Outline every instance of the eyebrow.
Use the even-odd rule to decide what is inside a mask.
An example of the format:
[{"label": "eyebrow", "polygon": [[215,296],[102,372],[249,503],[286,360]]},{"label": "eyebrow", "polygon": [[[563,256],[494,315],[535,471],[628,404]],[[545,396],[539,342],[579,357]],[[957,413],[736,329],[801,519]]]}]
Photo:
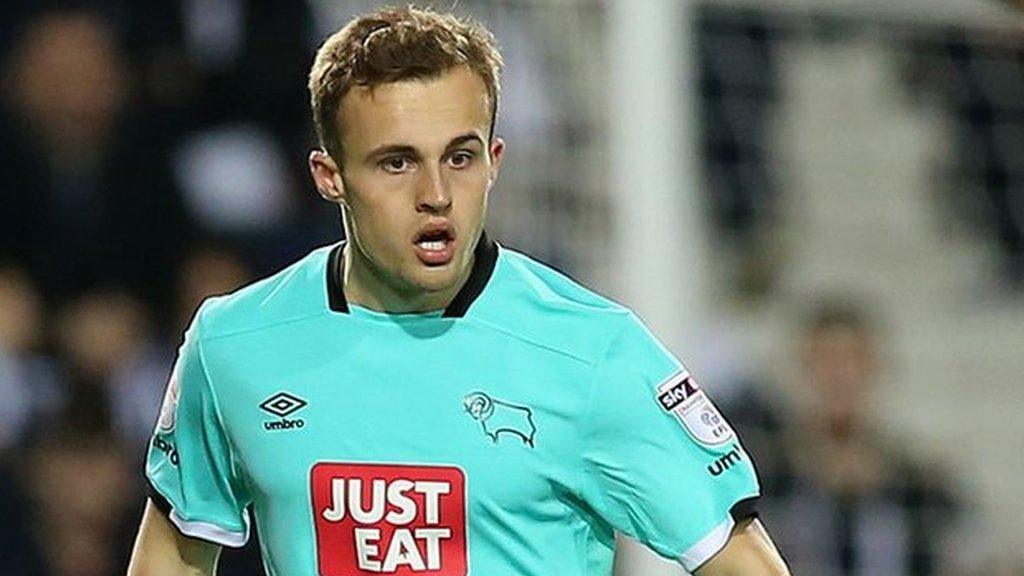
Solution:
[{"label": "eyebrow", "polygon": [[[401,144],[385,144],[371,151],[365,158],[372,160],[391,155],[401,155],[418,156],[418,151],[412,146]],[[447,152],[452,149],[467,143],[475,141],[481,145],[485,145],[483,140],[477,133],[466,133],[452,139],[446,146],[445,151]]]},{"label": "eyebrow", "polygon": [[476,133],[467,133],[452,139],[446,147],[446,151],[450,150],[466,143],[474,141],[478,143],[483,147],[484,143],[483,139]]}]

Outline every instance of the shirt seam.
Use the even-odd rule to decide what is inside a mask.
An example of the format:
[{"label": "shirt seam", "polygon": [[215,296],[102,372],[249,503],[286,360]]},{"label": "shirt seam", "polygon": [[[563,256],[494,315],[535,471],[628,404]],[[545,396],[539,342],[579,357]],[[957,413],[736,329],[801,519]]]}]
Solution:
[{"label": "shirt seam", "polygon": [[510,331],[485,320],[479,318],[466,316],[463,320],[481,326],[535,347],[549,351],[569,358],[588,366],[592,367],[599,363],[603,358],[603,354],[596,356],[597,360],[592,359],[549,345],[541,343]]},{"label": "shirt seam", "polygon": [[[535,341],[479,318],[466,316],[461,318],[439,318],[435,320],[449,322],[458,321],[478,325],[529,345],[555,353],[592,367],[596,361],[577,354]],[[319,311],[311,314],[281,320],[263,325],[226,332],[208,336],[204,338],[207,342],[211,342],[300,322],[316,318],[333,316],[337,314],[329,311]]]},{"label": "shirt seam", "polygon": [[296,323],[319,317],[332,315],[333,313],[329,311],[319,311],[303,315],[284,319],[256,326],[244,328],[240,328],[235,330],[219,333],[207,336],[206,340],[210,342],[260,331],[277,327],[289,324]]}]

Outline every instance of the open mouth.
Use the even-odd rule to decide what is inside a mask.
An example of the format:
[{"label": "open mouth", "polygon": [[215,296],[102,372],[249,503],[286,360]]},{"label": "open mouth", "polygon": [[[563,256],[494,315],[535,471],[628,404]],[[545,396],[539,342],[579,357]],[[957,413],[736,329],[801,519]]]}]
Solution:
[{"label": "open mouth", "polygon": [[427,226],[418,234],[414,243],[417,256],[427,266],[440,266],[450,262],[454,253],[454,234],[450,226],[446,225]]}]

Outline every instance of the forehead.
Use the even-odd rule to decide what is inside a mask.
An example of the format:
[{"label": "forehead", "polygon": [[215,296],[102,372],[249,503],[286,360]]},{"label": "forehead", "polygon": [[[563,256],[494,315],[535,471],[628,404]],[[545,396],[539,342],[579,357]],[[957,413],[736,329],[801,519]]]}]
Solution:
[{"label": "forehead", "polygon": [[340,134],[346,154],[354,155],[387,144],[398,144],[427,148],[437,145],[443,146],[453,138],[468,133],[476,132],[485,140],[490,126],[491,106],[485,83],[481,77],[466,66],[454,68],[434,78],[404,80],[370,87],[354,87],[342,100],[339,107],[341,126]]}]

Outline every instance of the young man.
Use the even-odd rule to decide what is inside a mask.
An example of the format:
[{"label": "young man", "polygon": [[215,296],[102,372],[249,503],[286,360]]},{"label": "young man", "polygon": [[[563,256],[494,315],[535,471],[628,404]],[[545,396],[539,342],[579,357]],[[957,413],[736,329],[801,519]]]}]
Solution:
[{"label": "young man", "polygon": [[490,34],[475,24],[417,9],[388,9],[358,18],[324,42],[309,76],[314,115],[322,147],[309,156],[312,175],[323,198],[342,206],[347,242],[319,249],[277,275],[201,306],[181,348],[146,466],[152,490],[129,570],[131,576],[213,574],[220,545],[239,546],[248,539],[250,505],[258,525],[268,574],[340,576],[390,574],[561,576],[610,574],[616,529],[702,575],[786,575],[786,568],[748,506],[760,493],[752,465],[734,433],[683,366],[655,340],[634,315],[521,254],[499,247],[482,232],[487,196],[500,167],[505,144],[493,135],[501,61]]}]

